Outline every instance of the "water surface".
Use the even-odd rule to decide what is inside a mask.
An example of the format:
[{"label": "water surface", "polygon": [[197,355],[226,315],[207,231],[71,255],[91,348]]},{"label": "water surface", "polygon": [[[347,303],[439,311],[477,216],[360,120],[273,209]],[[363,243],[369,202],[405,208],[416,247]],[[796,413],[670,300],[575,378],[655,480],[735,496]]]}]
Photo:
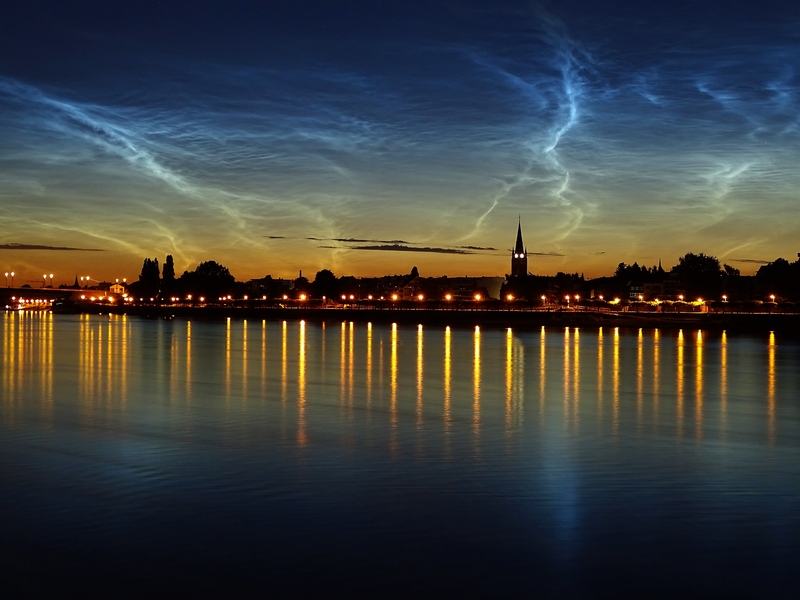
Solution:
[{"label": "water surface", "polygon": [[693,331],[553,329],[530,331],[404,327],[349,322],[144,320],[122,317],[7,313],[2,316],[2,362],[0,369],[0,528],[7,576],[24,581],[34,590],[78,586],[87,590],[179,593],[209,591],[264,596],[330,595],[334,589],[363,594],[568,597],[709,595],[787,597],[796,594],[800,556],[800,345],[772,334],[755,337]]}]

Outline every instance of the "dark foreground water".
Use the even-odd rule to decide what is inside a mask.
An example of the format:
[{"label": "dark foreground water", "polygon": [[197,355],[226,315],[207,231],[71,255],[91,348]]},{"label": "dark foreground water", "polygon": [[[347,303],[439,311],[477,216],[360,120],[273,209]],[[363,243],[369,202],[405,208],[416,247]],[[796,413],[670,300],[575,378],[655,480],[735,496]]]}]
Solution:
[{"label": "dark foreground water", "polygon": [[587,597],[798,597],[800,585],[800,344],[777,336],[748,337],[697,332],[587,330],[505,331],[381,326],[357,323],[147,321],[122,317],[3,314],[0,374],[0,530],[2,587],[23,584],[30,593],[80,588],[94,594],[183,595],[203,592],[232,597],[330,596],[344,590],[354,596]]}]

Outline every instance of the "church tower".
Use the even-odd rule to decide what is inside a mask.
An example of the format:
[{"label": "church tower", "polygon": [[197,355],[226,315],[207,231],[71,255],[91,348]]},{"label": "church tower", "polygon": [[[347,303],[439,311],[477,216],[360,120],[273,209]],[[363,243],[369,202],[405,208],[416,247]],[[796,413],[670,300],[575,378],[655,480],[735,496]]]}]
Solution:
[{"label": "church tower", "polygon": [[520,219],[515,246],[512,252],[511,261],[511,275],[516,277],[528,275],[527,262],[527,251],[523,243],[521,228],[521,217]]}]

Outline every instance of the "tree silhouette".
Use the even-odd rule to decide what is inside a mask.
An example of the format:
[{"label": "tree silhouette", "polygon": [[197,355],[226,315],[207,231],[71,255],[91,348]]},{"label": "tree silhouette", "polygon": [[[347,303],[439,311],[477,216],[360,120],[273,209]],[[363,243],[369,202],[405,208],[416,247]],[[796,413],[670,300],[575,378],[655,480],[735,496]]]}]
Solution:
[{"label": "tree silhouette", "polygon": [[740,276],[740,270],[733,267],[727,264],[724,264],[723,267],[726,275],[731,276]]},{"label": "tree silhouette", "polygon": [[311,287],[312,296],[318,298],[326,297],[331,298],[338,296],[339,288],[337,279],[333,272],[327,269],[317,272]]},{"label": "tree silhouette", "polygon": [[165,283],[172,282],[175,280],[175,276],[174,263],[172,255],[167,255],[162,271],[162,278]]},{"label": "tree silhouette", "polygon": [[236,281],[227,268],[213,261],[208,261],[199,264],[193,272],[185,271],[180,278],[179,282],[181,290],[185,293],[201,296],[206,296],[213,300],[215,296],[233,293],[236,288]]},{"label": "tree silhouette", "polygon": [[130,287],[129,293],[135,296],[147,296],[154,297],[159,293],[160,287],[160,272],[157,258],[153,259],[145,258],[141,272],[138,281],[133,283]]},{"label": "tree silhouette", "polygon": [[672,269],[678,276],[686,291],[690,294],[696,294],[706,298],[716,298],[720,292],[722,280],[722,271],[719,260],[715,257],[703,254],[688,253],[679,259],[679,264]]},{"label": "tree silhouette", "polygon": [[174,264],[172,255],[167,255],[162,270],[162,280],[161,289],[162,295],[171,295],[176,287],[175,282],[175,277]]}]

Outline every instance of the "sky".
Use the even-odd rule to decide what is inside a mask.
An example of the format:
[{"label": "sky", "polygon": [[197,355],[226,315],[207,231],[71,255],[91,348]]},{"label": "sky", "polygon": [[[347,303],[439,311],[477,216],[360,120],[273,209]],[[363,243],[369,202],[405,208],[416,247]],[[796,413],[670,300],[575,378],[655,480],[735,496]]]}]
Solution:
[{"label": "sky", "polygon": [[178,2],[142,0],[28,1],[5,6],[0,24],[0,272],[15,270],[16,286],[55,273],[55,283],[71,283],[76,275],[108,280],[137,277],[144,258],[173,255],[177,273],[210,259],[227,266],[237,278],[309,276],[326,267],[338,275],[372,276],[408,272],[416,265],[423,276],[504,275],[520,217],[532,273],[581,272],[590,277],[612,274],[618,262],[673,265],[687,252],[711,254],[748,274],[780,256],[793,261],[800,250],[800,112],[800,3],[715,1],[404,2],[387,0],[354,1]]}]

